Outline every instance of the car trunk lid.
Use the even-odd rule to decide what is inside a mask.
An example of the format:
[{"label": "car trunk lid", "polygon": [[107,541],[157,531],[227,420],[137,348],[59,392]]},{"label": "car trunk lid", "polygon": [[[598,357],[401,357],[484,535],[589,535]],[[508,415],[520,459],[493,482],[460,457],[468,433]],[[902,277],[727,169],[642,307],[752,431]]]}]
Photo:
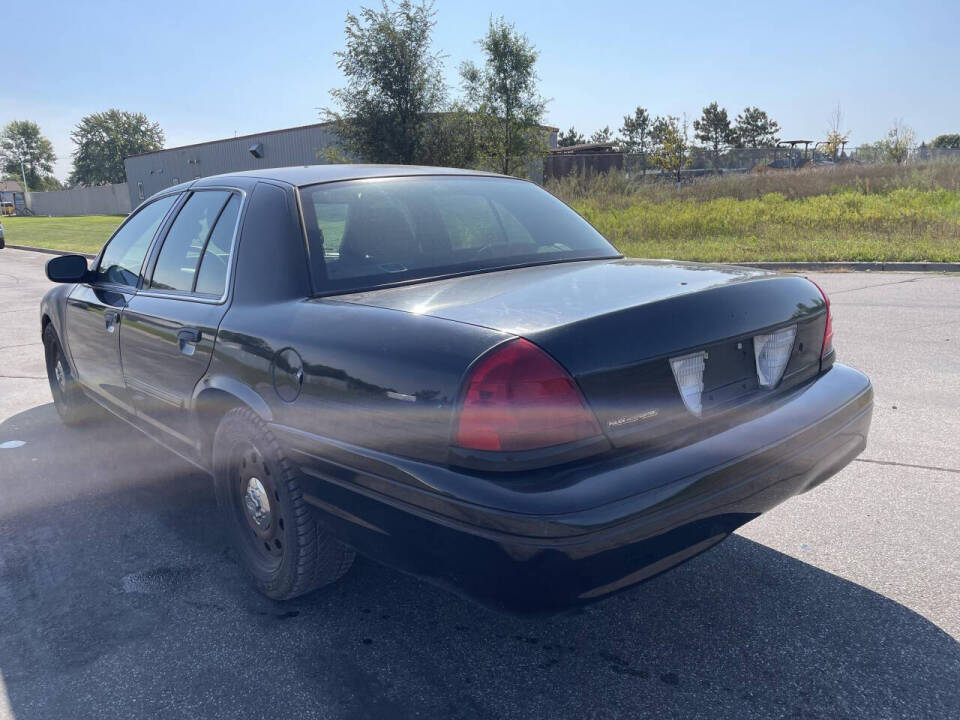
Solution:
[{"label": "car trunk lid", "polygon": [[[662,441],[667,436],[681,437],[685,429],[699,428],[731,410],[777,394],[818,374],[826,308],[817,287],[801,277],[780,275],[748,268],[673,262],[619,259],[615,260],[565,263],[466,276],[342,296],[342,300],[384,307],[478,325],[524,337],[547,351],[574,376],[612,443],[620,445]],[[757,375],[754,338],[759,334],[795,325],[797,330],[781,383],[773,390],[761,388]],[[698,415],[684,404],[670,360],[702,352],[702,412]]]}]

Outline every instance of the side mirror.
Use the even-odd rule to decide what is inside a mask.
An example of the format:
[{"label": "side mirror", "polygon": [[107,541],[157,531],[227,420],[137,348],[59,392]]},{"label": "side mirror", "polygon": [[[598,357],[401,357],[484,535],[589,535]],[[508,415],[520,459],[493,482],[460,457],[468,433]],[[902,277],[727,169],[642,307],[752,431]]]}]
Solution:
[{"label": "side mirror", "polygon": [[62,283],[75,283],[84,281],[88,273],[87,259],[80,255],[63,255],[48,260],[46,264],[46,275],[50,281]]}]

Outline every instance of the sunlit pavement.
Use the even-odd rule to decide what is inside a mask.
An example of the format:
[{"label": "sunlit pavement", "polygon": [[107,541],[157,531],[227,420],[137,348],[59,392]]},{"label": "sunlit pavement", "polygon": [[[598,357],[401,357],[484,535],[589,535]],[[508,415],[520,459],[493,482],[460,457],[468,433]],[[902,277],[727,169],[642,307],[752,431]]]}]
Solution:
[{"label": "sunlit pavement", "polygon": [[71,431],[58,423],[44,375],[38,313],[46,255],[0,250],[0,513],[0,718],[224,717],[463,717],[490,718],[677,717],[750,718],[793,717],[948,718],[960,710],[960,276],[881,274],[816,275],[833,299],[839,358],[869,373],[875,384],[877,402],[870,445],[862,458],[824,485],[756,520],[720,546],[672,572],[604,602],[560,617],[530,620],[496,615],[420,581],[361,560],[338,585],[283,605],[264,600],[244,583],[219,527],[209,479],[116,421]]}]

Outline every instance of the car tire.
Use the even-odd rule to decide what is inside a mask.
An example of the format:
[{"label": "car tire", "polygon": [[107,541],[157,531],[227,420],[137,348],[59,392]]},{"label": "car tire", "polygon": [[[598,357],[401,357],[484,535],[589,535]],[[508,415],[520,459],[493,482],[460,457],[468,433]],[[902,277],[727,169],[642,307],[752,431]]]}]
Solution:
[{"label": "car tire", "polygon": [[88,421],[103,418],[99,407],[85,395],[74,377],[56,332],[52,325],[48,324],[42,334],[48,380],[56,409],[62,421],[67,425],[75,426]]},{"label": "car tire", "polygon": [[355,557],[354,551],[342,544],[317,522],[314,510],[305,502],[297,474],[272,433],[260,417],[247,408],[234,408],[224,415],[214,435],[212,463],[217,501],[241,563],[257,588],[265,595],[278,601],[293,598],[334,582],[348,571]]}]

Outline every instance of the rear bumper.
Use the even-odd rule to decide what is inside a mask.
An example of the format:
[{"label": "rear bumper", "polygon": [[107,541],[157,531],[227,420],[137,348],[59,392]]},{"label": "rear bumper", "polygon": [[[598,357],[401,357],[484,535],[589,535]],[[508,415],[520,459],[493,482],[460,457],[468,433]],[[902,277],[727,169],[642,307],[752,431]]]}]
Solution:
[{"label": "rear bumper", "polygon": [[793,393],[770,412],[694,444],[657,455],[627,453],[559,470],[550,477],[491,478],[397,458],[337,443],[282,426],[272,426],[303,471],[305,496],[337,536],[367,556],[458,590],[486,604],[513,611],[548,611],[598,599],[667,570],[717,543],[741,525],[792,496],[807,491],[837,472],[864,450],[873,407],[871,383],[862,373],[838,364],[814,382]]}]

